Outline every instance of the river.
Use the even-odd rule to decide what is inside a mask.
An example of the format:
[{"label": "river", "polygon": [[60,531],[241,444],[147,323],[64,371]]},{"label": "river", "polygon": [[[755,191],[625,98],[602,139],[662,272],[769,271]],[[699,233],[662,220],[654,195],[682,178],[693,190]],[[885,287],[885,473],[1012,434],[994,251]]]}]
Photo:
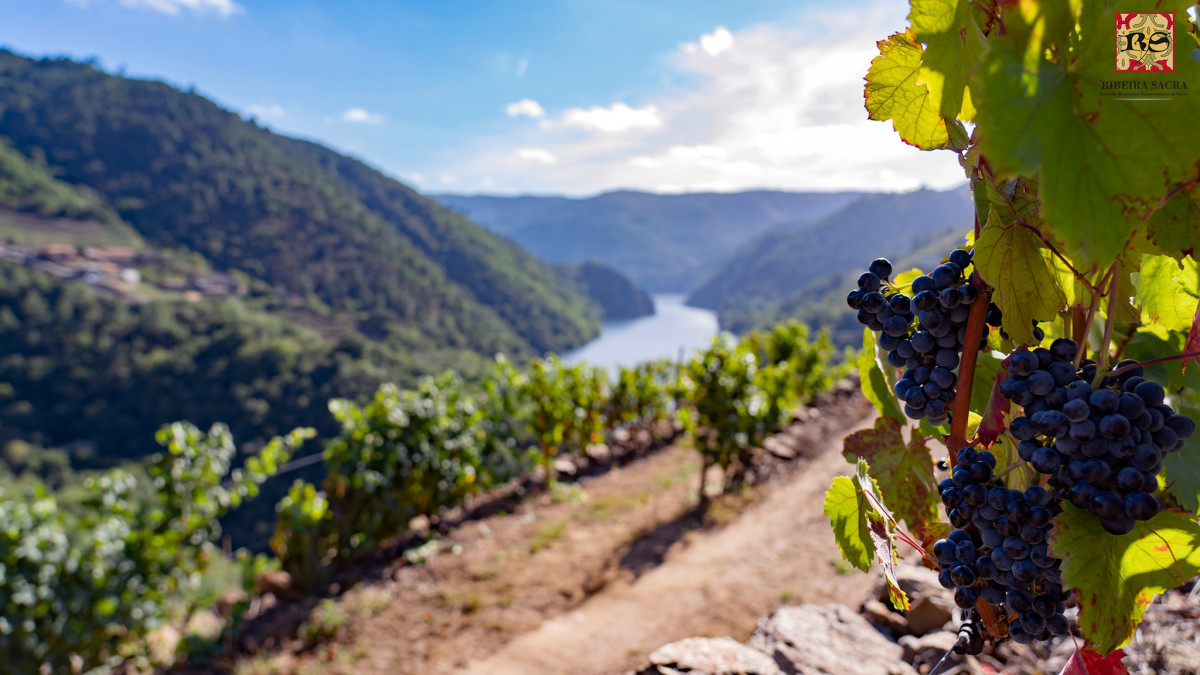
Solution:
[{"label": "river", "polygon": [[561,355],[564,361],[571,364],[584,361],[592,365],[614,369],[621,366],[631,366],[644,361],[665,358],[675,360],[700,348],[706,347],[719,330],[716,314],[712,311],[685,306],[685,296],[680,294],[658,294],[653,296],[656,310],[655,315],[638,319],[607,322],[598,337],[580,348]]}]

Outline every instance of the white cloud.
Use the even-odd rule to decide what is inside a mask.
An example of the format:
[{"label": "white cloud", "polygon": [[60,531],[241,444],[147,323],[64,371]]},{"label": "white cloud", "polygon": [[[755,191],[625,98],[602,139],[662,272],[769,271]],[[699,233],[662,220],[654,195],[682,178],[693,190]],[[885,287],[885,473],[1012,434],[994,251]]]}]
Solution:
[{"label": "white cloud", "polygon": [[[868,121],[863,105],[863,77],[876,51],[875,42],[905,25],[905,6],[878,0],[877,6],[839,10],[807,10],[782,23],[757,26],[724,36],[721,29],[680,46],[665,58],[664,88],[657,96],[640,93],[640,108],[621,101],[605,107],[576,108],[500,136],[489,137],[446,158],[435,170],[454,171],[462,185],[481,190],[482,176],[493,176],[496,192],[554,192],[584,194],[620,188],[666,191],[774,189],[901,191],[921,187],[948,188],[964,181],[955,153],[945,151],[923,152],[904,144],[888,123]],[[517,148],[542,150],[557,160],[551,173],[536,161],[519,157]]]},{"label": "white cloud", "polygon": [[528,67],[530,60],[528,56],[524,56],[519,59],[515,72],[516,79],[521,79],[524,75]]},{"label": "white cloud", "polygon": [[[227,18],[245,11],[244,7],[233,0],[119,0],[119,4],[124,7],[134,9],[146,9],[170,15],[178,15],[185,11],[197,14],[214,14],[222,18]],[[66,0],[72,4],[85,7],[91,4],[100,2],[103,0]]]},{"label": "white cloud", "polygon": [[277,104],[252,104],[247,107],[247,112],[250,116],[261,119],[276,119],[284,117],[287,114],[283,107]]},{"label": "white cloud", "polygon": [[516,117],[524,115],[535,119],[541,118],[545,115],[545,111],[539,103],[530,99],[522,99],[522,100],[508,104],[505,109],[508,117]]},{"label": "white cloud", "polygon": [[662,125],[662,117],[657,106],[649,105],[639,108],[633,108],[623,102],[616,102],[606,108],[598,106],[586,109],[576,108],[565,110],[561,124],[567,127],[576,127],[604,133],[621,133],[630,131],[656,129]]},{"label": "white cloud", "polygon": [[345,111],[340,117],[343,122],[359,124],[380,124],[383,120],[382,115],[376,113],[372,113],[362,108],[352,108]]},{"label": "white cloud", "polygon": [[553,153],[543,148],[525,147],[517,149],[515,155],[518,159],[527,162],[539,164],[548,165],[557,163],[558,159]]},{"label": "white cloud", "polygon": [[700,37],[700,48],[709,55],[714,57],[732,48],[733,44],[733,34],[723,26],[719,26],[712,34],[705,34]]}]

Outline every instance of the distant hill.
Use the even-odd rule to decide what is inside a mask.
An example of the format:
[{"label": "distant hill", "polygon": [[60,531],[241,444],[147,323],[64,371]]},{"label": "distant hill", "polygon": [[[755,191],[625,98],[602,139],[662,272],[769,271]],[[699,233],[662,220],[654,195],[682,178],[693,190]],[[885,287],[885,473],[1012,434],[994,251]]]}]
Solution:
[{"label": "distant hill", "polygon": [[924,190],[903,194],[877,194],[864,196],[834,213],[812,223],[792,223],[774,228],[741,248],[688,296],[688,304],[730,314],[780,301],[834,274],[860,273],[876,257],[898,258],[915,251],[935,236],[954,226],[960,229],[971,222],[973,212],[969,190],[965,187],[943,192]]},{"label": "distant hill", "polygon": [[800,193],[773,191],[751,191],[735,193],[697,193],[670,195],[620,190],[588,198],[527,196],[505,197],[498,196],[434,195],[442,203],[491,230],[508,238],[544,260],[575,265],[590,259],[618,269],[650,292],[687,292],[710,275],[733,251],[779,223],[811,223],[832,213],[860,197],[859,193]]},{"label": "distant hill", "polygon": [[219,271],[239,271],[281,292],[375,324],[394,324],[407,333],[413,346],[527,353],[570,349],[590,339],[599,329],[598,313],[544,264],[513,245],[360,162],[313,143],[274,134],[200,96],[159,82],[112,76],[91,65],[63,59],[34,60],[0,50],[0,135],[12,148],[62,183],[90,188],[150,245],[195,252]]},{"label": "distant hill", "polygon": [[[860,344],[863,326],[858,323],[855,312],[846,305],[845,296],[854,287],[862,270],[857,267],[836,272],[812,281],[795,291],[777,300],[756,299],[726,307],[718,311],[719,322],[724,329],[740,333],[758,329],[767,329],[779,322],[790,320],[801,321],[815,328],[826,328],[835,344],[843,346]],[[897,270],[906,270],[914,267],[929,271],[952,249],[963,244],[963,226],[954,226],[941,232],[928,235],[917,242],[914,250],[890,258]]]},{"label": "distant hill", "polygon": [[581,265],[567,268],[565,272],[577,287],[579,291],[599,306],[603,314],[605,320],[633,319],[652,315],[656,312],[653,300],[645,291],[634,284],[629,278],[612,268],[589,260]]},{"label": "distant hill", "polygon": [[137,246],[142,241],[135,231],[121,219],[102,197],[86,187],[73,185],[57,180],[46,171],[0,140],[0,241],[36,244],[67,240],[84,245],[112,244]]}]

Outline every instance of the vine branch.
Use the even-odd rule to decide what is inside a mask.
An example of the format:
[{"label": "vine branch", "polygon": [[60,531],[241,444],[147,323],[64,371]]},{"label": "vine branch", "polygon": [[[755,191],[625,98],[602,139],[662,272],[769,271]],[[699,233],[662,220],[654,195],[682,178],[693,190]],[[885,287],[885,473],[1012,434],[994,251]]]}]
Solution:
[{"label": "vine branch", "polygon": [[1106,377],[1115,377],[1132,370],[1148,365],[1168,362],[1176,360],[1184,360],[1193,358],[1200,359],[1200,351],[1191,351],[1169,356],[1156,358],[1143,361],[1137,362],[1120,367],[1106,373]]},{"label": "vine branch", "polygon": [[990,298],[991,289],[985,285],[975,271],[970,280],[973,285],[981,288],[979,296],[972,305],[969,313],[958,376],[958,389],[954,400],[952,425],[947,444],[951,468],[955,467],[957,451],[967,444],[966,433],[969,416],[972,387],[979,346]]}]

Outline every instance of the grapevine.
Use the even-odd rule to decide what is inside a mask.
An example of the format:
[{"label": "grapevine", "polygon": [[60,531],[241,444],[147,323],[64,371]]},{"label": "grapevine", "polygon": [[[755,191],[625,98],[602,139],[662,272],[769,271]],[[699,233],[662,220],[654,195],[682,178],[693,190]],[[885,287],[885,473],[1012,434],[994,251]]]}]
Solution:
[{"label": "grapevine", "polygon": [[[1198,29],[1182,3],[1020,3],[911,0],[910,27],[883,40],[866,76],[865,99],[869,118],[890,123],[905,142],[922,149],[956,153],[971,187],[976,217],[963,242],[928,273],[895,270],[885,257],[873,260],[846,297],[864,327],[864,356],[858,360],[863,391],[881,415],[874,429],[848,435],[845,455],[860,466],[855,479],[836,481],[825,503],[843,556],[865,570],[864,547],[889,571],[891,556],[846,528],[848,496],[857,491],[860,517],[884,524],[885,535],[914,545],[954,596],[963,624],[954,651],[978,655],[990,641],[1041,642],[1070,633],[1067,608],[1077,606],[1084,661],[1120,657],[1151,598],[1199,573],[1200,448],[1193,421],[1200,412],[1200,376],[1186,367],[1200,352],[1200,144],[1179,145],[1169,138],[1194,138],[1200,105],[1183,97],[1168,101],[1113,97],[1103,91],[1124,82],[1200,76]],[[1171,12],[1176,57],[1156,73],[1113,71],[1116,12]],[[945,442],[947,475],[939,475],[930,439]],[[893,605],[906,606],[902,591],[892,584]],[[903,520],[920,542],[898,529]]]}]

